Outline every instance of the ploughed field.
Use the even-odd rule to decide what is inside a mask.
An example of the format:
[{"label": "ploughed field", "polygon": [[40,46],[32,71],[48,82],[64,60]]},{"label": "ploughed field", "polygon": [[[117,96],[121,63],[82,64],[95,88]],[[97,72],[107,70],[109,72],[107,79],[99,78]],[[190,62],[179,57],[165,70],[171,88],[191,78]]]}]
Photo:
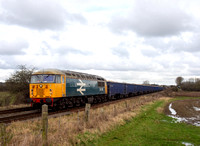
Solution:
[{"label": "ploughed field", "polygon": [[183,122],[191,124],[196,126],[200,126],[200,99],[186,99],[184,100],[178,100],[170,102],[166,107],[165,105],[165,109],[164,111],[166,115],[168,115],[173,118],[176,119],[177,122]]}]

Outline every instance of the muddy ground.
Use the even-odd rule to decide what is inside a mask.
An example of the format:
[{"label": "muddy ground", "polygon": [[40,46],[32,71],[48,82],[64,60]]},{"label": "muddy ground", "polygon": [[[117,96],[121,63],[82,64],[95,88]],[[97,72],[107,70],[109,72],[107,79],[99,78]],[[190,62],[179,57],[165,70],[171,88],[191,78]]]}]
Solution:
[{"label": "muddy ground", "polygon": [[184,100],[180,100],[174,101],[170,103],[166,106],[164,110],[165,114],[170,116],[170,117],[174,118],[179,122],[183,122],[195,125],[196,126],[200,126],[200,99],[188,99]]}]

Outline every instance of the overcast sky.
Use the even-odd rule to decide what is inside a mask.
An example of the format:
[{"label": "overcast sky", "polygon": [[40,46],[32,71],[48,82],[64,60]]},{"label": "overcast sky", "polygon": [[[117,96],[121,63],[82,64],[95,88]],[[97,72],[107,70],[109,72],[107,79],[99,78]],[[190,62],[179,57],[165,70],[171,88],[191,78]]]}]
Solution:
[{"label": "overcast sky", "polygon": [[22,65],[33,66],[39,69],[52,68],[71,70],[99,75],[107,79],[121,82],[138,83],[142,83],[147,79],[150,83],[163,84],[175,84],[174,80],[178,76],[182,76],[186,79],[193,77],[200,77],[200,0],[100,0],[41,0],[37,1],[33,0],[0,0],[0,81],[5,81],[16,69],[18,65]]}]

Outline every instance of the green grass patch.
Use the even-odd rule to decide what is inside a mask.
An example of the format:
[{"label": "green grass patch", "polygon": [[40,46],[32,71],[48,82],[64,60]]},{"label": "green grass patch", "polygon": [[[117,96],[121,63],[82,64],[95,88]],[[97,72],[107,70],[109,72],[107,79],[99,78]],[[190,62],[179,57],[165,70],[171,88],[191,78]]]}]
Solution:
[{"label": "green grass patch", "polygon": [[126,124],[122,126],[119,126],[114,129],[91,141],[92,140],[82,142],[81,144],[86,145],[142,145],[180,145],[183,143],[181,142],[186,142],[191,143],[195,145],[200,145],[200,127],[198,127],[191,125],[183,123],[174,123],[172,118],[169,117],[163,114],[157,112],[157,108],[165,105],[165,101],[157,101],[153,104],[149,105],[143,107],[141,113],[137,116],[128,121],[126,121]]},{"label": "green grass patch", "polygon": [[15,103],[17,98],[16,97],[15,95],[11,94],[8,92],[0,92],[0,106],[6,106],[11,105]]},{"label": "green grass patch", "polygon": [[174,98],[174,100],[178,100],[191,99],[200,99],[200,97],[193,97],[181,96],[176,96],[178,97]]}]

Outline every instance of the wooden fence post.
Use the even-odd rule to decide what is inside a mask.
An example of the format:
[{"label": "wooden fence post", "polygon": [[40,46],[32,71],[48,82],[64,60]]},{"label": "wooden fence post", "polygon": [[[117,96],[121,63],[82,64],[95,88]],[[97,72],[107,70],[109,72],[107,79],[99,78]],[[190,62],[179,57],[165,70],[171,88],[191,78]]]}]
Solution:
[{"label": "wooden fence post", "polygon": [[42,106],[42,136],[43,146],[47,146],[48,144],[48,140],[47,142],[48,137],[47,139],[48,124],[48,107],[46,104]]},{"label": "wooden fence post", "polygon": [[113,111],[115,117],[117,114],[116,110],[116,106],[114,104]]},{"label": "wooden fence post", "polygon": [[77,113],[77,117],[78,123],[80,121],[79,114],[79,109]]},{"label": "wooden fence post", "polygon": [[90,109],[91,105],[88,103],[86,103],[85,108],[85,121],[88,122],[89,120],[90,113]]},{"label": "wooden fence post", "polygon": [[104,109],[103,108],[99,109],[101,110],[101,114],[104,114]]},{"label": "wooden fence post", "polygon": [[126,100],[125,103],[124,102],[125,105],[126,110],[128,108],[128,104]]}]

